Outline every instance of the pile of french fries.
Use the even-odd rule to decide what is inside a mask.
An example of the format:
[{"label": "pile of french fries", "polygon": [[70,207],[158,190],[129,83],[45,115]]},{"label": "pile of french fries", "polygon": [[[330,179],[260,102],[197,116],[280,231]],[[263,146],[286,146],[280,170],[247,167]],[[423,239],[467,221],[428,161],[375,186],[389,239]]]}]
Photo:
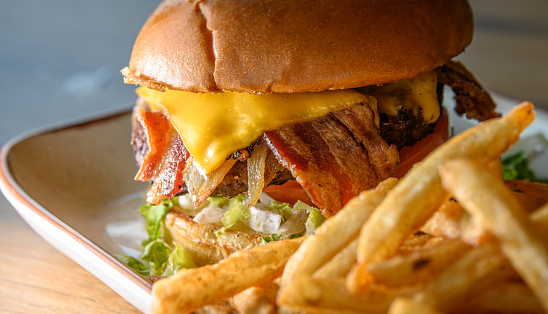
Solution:
[{"label": "pile of french fries", "polygon": [[546,185],[515,181],[503,182],[499,157],[518,139],[521,131],[534,120],[533,104],[525,102],[503,117],[491,120],[454,137],[418,164],[401,180],[390,178],[351,200],[339,213],[322,224],[312,236],[286,241],[275,241],[252,250],[237,252],[215,265],[180,271],[172,277],[158,281],[153,288],[153,312],[191,312],[213,303],[218,308],[224,303],[240,312],[259,313],[287,312],[321,313],[325,312],[420,313],[472,312],[485,313],[548,313],[548,190]]}]

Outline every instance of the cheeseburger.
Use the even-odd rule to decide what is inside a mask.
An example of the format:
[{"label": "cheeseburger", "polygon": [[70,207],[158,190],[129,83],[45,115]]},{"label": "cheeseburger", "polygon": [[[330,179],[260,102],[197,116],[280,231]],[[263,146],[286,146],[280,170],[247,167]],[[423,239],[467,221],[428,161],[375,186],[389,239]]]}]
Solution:
[{"label": "cheeseburger", "polygon": [[[287,237],[293,234],[279,235],[280,225],[303,209],[317,208],[323,217],[335,215],[349,199],[389,177],[402,176],[408,168],[445,140],[448,135],[447,115],[440,105],[445,84],[455,91],[456,112],[482,121],[496,116],[491,98],[464,67],[451,59],[463,51],[473,38],[472,10],[466,0],[316,0],[312,1],[276,0],[166,0],[155,10],[138,35],[128,67],[122,70],[126,82],[138,85],[138,100],[134,110],[132,143],[139,169],[135,179],[151,182],[146,201],[155,205],[179,195],[180,208],[167,213],[165,223],[174,239],[182,244],[198,263],[215,262],[236,250],[258,245],[265,236]],[[226,218],[227,207],[242,206],[253,210],[238,218],[249,228],[220,228],[219,221]],[[281,221],[274,227],[260,220],[270,220],[273,201],[286,202],[299,208],[280,211]],[[224,217],[216,221],[208,216]]]}]

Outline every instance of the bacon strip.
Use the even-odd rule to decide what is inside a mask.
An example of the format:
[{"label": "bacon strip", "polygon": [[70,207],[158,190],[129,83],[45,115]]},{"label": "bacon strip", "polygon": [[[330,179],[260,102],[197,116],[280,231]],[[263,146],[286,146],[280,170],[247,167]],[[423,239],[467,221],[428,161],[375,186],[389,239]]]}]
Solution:
[{"label": "bacon strip", "polygon": [[157,175],[152,178],[153,183],[147,194],[147,202],[153,204],[158,204],[167,199],[171,199],[179,193],[183,189],[184,185],[183,177],[185,168],[190,155],[177,132],[174,129],[171,133],[171,143],[165,155]]},{"label": "bacon strip", "polygon": [[134,112],[134,122],[132,138],[132,144],[134,148],[137,161],[140,167],[135,179],[143,182],[151,180],[153,183],[147,194],[147,202],[154,204],[158,204],[165,199],[171,199],[184,188],[183,175],[189,155],[190,156],[177,131],[171,126],[167,117],[162,112],[153,112],[146,110],[141,106],[137,106]]},{"label": "bacon strip", "polygon": [[460,116],[466,113],[467,117],[483,121],[500,116],[495,110],[496,105],[489,94],[468,70],[459,62],[451,61],[438,69],[438,82],[449,85],[455,93],[455,99],[457,103],[455,110]]},{"label": "bacon strip", "polygon": [[[158,112],[151,112],[141,108],[136,108],[134,115],[134,132],[132,138],[132,144],[136,153],[136,158],[140,168],[135,178],[137,180],[145,182],[150,180],[154,175],[167,149],[169,144],[170,124],[166,116]],[[139,136],[142,132],[146,136]]]},{"label": "bacon strip", "polygon": [[368,105],[358,104],[313,121],[289,126],[265,133],[264,140],[282,165],[290,170],[292,174],[308,193],[314,203],[321,209],[324,216],[330,217],[340,210],[352,197],[356,196],[359,192],[373,187],[386,178],[395,175],[399,161],[399,155],[395,146],[390,146],[381,138],[379,128],[375,123],[373,110]]}]

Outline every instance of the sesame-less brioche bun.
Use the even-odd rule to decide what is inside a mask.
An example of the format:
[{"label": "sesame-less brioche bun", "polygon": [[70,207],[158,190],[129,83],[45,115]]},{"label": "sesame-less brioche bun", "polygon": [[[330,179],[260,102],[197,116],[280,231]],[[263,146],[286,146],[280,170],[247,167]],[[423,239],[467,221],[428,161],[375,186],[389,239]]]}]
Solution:
[{"label": "sesame-less brioche bun", "polygon": [[467,0],[421,0],[413,1],[391,0],[310,0],[243,1],[238,0],[188,1],[167,0],[160,5],[144,25],[135,43],[128,68],[123,70],[127,82],[141,85],[160,90],[169,89],[196,92],[234,91],[252,93],[288,93],[353,88],[369,85],[380,84],[413,77],[439,67],[461,52],[471,41],[473,32],[472,13]]}]

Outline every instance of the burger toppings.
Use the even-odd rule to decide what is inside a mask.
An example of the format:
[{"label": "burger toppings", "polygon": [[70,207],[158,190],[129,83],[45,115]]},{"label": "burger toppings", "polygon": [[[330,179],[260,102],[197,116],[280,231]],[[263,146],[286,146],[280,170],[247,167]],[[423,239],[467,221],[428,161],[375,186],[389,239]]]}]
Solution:
[{"label": "burger toppings", "polygon": [[179,133],[186,147],[204,173],[208,174],[220,166],[227,156],[242,148],[249,146],[265,131],[274,130],[289,123],[298,123],[315,119],[324,116],[330,112],[342,109],[358,103],[370,103],[368,97],[353,90],[345,90],[287,94],[250,94],[227,92],[214,94],[206,93],[196,93],[168,90],[162,92],[142,87],[137,90],[137,94],[149,104],[153,110],[165,111],[168,115],[173,126]]},{"label": "burger toppings", "polygon": [[322,214],[327,217],[334,215],[349,199],[355,196],[361,191],[374,187],[379,182],[388,177],[395,175],[399,159],[399,155],[395,146],[390,146],[381,138],[379,130],[375,122],[375,112],[371,107],[359,104],[330,114],[324,117],[309,122],[285,126],[274,131],[265,132],[265,141],[282,165],[291,170],[292,174],[308,193],[315,205],[322,209]]},{"label": "burger toppings", "polygon": [[[153,182],[146,201],[157,204],[165,199],[188,192],[197,208],[211,195],[235,196],[246,191],[246,205],[253,205],[264,188],[271,184],[280,184],[295,178],[326,217],[333,215],[352,197],[396,173],[399,162],[398,148],[411,146],[431,131],[440,114],[439,96],[440,84],[450,84],[456,91],[459,110],[475,118],[485,119],[497,116],[491,99],[461,64],[451,62],[446,66],[412,79],[352,90],[330,91],[315,93],[275,94],[258,95],[238,93],[200,94],[168,90],[161,92],[141,87],[137,92],[147,104],[136,107],[133,143],[140,169],[136,179]],[[475,106],[467,97],[483,100],[483,105]]]},{"label": "burger toppings", "polygon": [[455,110],[459,115],[466,113],[467,117],[483,121],[500,116],[494,111],[496,106],[490,95],[466,68],[460,62],[449,62],[438,69],[438,79],[440,83],[449,85],[455,93],[455,99],[457,103]]}]

